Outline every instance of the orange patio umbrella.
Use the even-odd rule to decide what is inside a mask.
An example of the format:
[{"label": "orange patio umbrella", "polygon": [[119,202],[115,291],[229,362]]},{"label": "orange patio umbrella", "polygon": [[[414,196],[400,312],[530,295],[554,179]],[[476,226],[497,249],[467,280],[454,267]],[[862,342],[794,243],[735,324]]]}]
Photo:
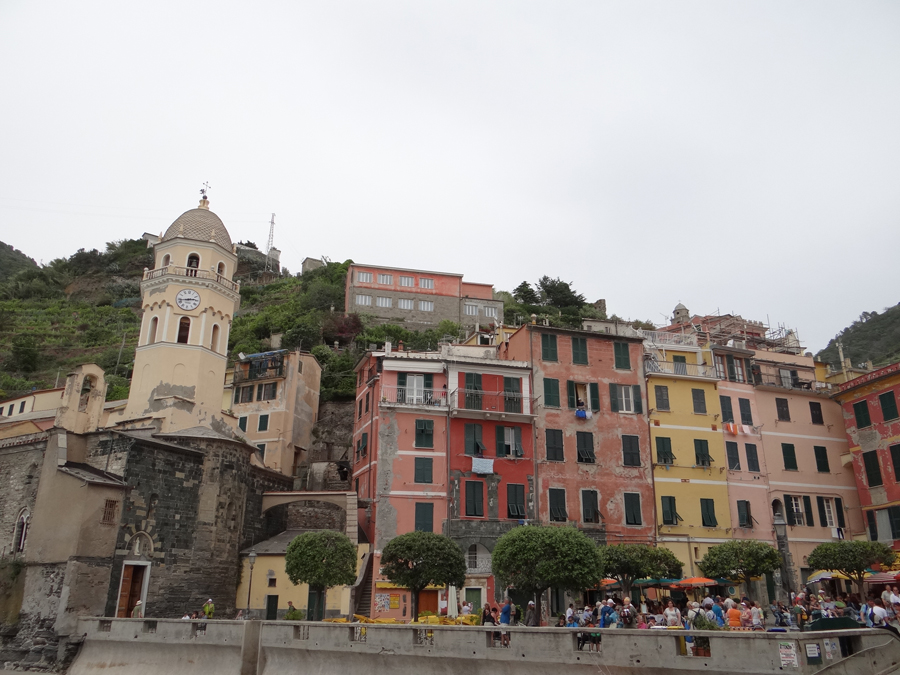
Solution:
[{"label": "orange patio umbrella", "polygon": [[683,579],[675,583],[674,586],[681,587],[697,587],[712,586],[716,585],[716,581],[710,578],[698,577],[692,577]]}]

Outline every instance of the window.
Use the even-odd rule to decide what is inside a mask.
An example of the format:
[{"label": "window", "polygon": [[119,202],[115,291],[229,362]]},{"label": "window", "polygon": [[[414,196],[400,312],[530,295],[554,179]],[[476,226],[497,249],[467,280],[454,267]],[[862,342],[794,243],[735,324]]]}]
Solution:
[{"label": "window", "polygon": [[415,483],[420,483],[431,484],[433,481],[433,459],[431,458],[415,457],[414,472],[414,479]]},{"label": "window", "polygon": [[368,295],[356,294],[356,305],[363,306],[371,306],[372,302],[372,296]]},{"label": "window", "polygon": [[486,451],[482,441],[482,425],[478,423],[465,423],[465,455],[481,455]]},{"label": "window", "polygon": [[895,396],[894,391],[889,391],[879,395],[879,400],[883,416],[884,422],[900,417]]},{"label": "window", "polygon": [[677,525],[679,520],[684,520],[677,512],[676,507],[676,500],[674,496],[662,496],[661,499],[662,521],[664,525]]},{"label": "window", "polygon": [[622,435],[623,459],[624,466],[641,466],[640,449],[638,436],[630,435]]},{"label": "window", "polygon": [[106,499],[104,505],[104,507],[101,518],[101,524],[108,524],[112,525],[116,524],[116,519],[118,507],[118,500]]},{"label": "window", "polygon": [[378,284],[387,285],[393,285],[393,278],[392,274],[379,273],[377,277],[378,281]]},{"label": "window", "polygon": [[655,385],[656,411],[670,411],[670,407],[668,391],[668,386]]},{"label": "window", "polygon": [[753,418],[749,399],[739,398],[738,400],[741,419],[741,424],[751,426],[753,425]]},{"label": "window", "polygon": [[361,419],[363,414],[363,400],[364,399],[360,398],[358,404],[358,419]]},{"label": "window", "polygon": [[398,301],[398,308],[405,310],[414,310],[414,300],[410,299],[400,298]]},{"label": "window", "polygon": [[593,433],[589,432],[576,432],[577,463],[595,463],[596,459],[595,455],[594,446]]},{"label": "window", "polygon": [[268,414],[264,414],[259,416],[258,425],[258,431],[262,432],[263,431],[268,431],[269,416]]},{"label": "window", "polygon": [[563,434],[562,430],[554,429],[546,429],[545,433],[546,437],[547,461],[564,461],[564,457]]},{"label": "window", "polygon": [[483,313],[486,317],[493,318],[497,318],[497,307],[483,307]]},{"label": "window", "polygon": [[274,382],[270,383],[262,383],[257,386],[257,401],[272,400],[276,398],[277,392],[277,383]]},{"label": "window", "polygon": [[726,442],[726,453],[729,470],[737,471],[741,471],[739,452],[738,444],[735,442]]},{"label": "window", "polygon": [[419,287],[423,289],[434,289],[434,280],[429,278],[419,278]]},{"label": "window", "polygon": [[853,404],[853,408],[857,427],[859,429],[865,428],[871,425],[871,421],[868,409],[868,404],[866,400],[862,400]]},{"label": "window", "polygon": [[896,539],[900,538],[900,507],[893,506],[887,508],[888,517],[891,533],[891,538]]},{"label": "window", "polygon": [[481,410],[483,399],[482,376],[478,373],[464,373],[464,389],[465,393],[464,402],[464,408],[472,410]]},{"label": "window", "polygon": [[729,396],[720,396],[720,405],[722,412],[722,423],[734,423],[734,416],[731,399]]},{"label": "window", "polygon": [[544,407],[553,407],[560,408],[559,379],[543,378],[544,398]]},{"label": "window", "polygon": [[507,494],[508,518],[526,518],[525,503],[525,486],[521,484],[507,484]]},{"label": "window", "polygon": [[269,578],[268,581],[268,587],[276,587],[276,578]]},{"label": "window", "polygon": [[364,401],[365,405],[364,406],[364,410],[367,414],[369,411],[369,392],[367,392],[365,396]]},{"label": "window", "polygon": [[674,374],[683,375],[687,375],[687,364],[686,357],[681,355],[673,355],[672,358]]},{"label": "window", "polygon": [[504,412],[522,413],[521,379],[516,377],[504,377]]},{"label": "window", "polygon": [[705,391],[701,389],[692,389],[693,412],[696,414],[706,414],[707,412],[705,396]]},{"label": "window", "polygon": [[415,531],[433,532],[433,515],[434,505],[431,503],[425,503],[417,502],[415,505]]},{"label": "window", "polygon": [[358,439],[357,444],[356,454],[358,459],[366,457],[367,453],[367,447],[368,433],[363,433],[360,439]]},{"label": "window", "polygon": [[224,263],[220,261],[217,266],[217,274],[220,276],[224,276],[226,272],[226,267]]},{"label": "window", "polygon": [[241,416],[243,417],[239,417],[238,424],[239,429],[242,431],[246,432],[247,430],[247,416]]},{"label": "window", "polygon": [[785,499],[786,517],[788,525],[804,525],[804,522],[801,496],[785,495]]},{"label": "window", "polygon": [[388,297],[378,296],[376,298],[376,306],[383,308],[392,308],[392,298]]},{"label": "window", "polygon": [[473,304],[465,304],[464,309],[465,315],[470,316],[476,316],[478,313],[478,306]]},{"label": "window", "polygon": [[414,277],[401,275],[399,278],[399,283],[401,287],[414,287]]},{"label": "window", "polygon": [[876,516],[873,510],[865,511],[867,522],[870,541],[878,541],[878,532]]},{"label": "window", "polygon": [[581,490],[582,508],[582,518],[584,523],[599,523],[601,518],[598,503],[598,493],[594,490]]},{"label": "window", "polygon": [[708,441],[703,439],[694,439],[695,453],[695,465],[707,467],[710,466],[713,461],[709,453]]},{"label": "window", "polygon": [[251,385],[238,388],[235,389],[234,403],[247,403],[253,401],[253,395],[254,387]]},{"label": "window", "polygon": [[547,361],[558,361],[557,344],[557,340],[556,335],[541,333],[542,355],[542,360]]},{"label": "window", "polygon": [[890,452],[894,469],[895,482],[900,483],[900,444],[890,446]]},{"label": "window", "polygon": [[586,338],[578,337],[572,337],[572,360],[574,364],[588,365],[588,355]]},{"label": "window", "polygon": [[434,311],[434,301],[429,301],[419,300],[419,311],[425,311],[429,312]]},{"label": "window", "polygon": [[614,342],[614,367],[617,369],[621,369],[630,370],[631,366],[630,367],[629,343]]},{"label": "window", "polygon": [[779,369],[779,376],[782,386],[786,388],[792,388],[795,383],[799,384],[798,372],[796,370],[784,369]]},{"label": "window", "polygon": [[746,500],[737,500],[738,520],[738,526],[744,528],[752,528],[753,519],[752,519],[750,502]]},{"label": "window", "polygon": [[429,404],[433,402],[433,374],[428,373],[424,374],[404,373],[397,373],[397,402],[415,405]]},{"label": "window", "polygon": [[[187,259],[187,268],[199,269],[200,260],[199,256],[195,254],[190,254]],[[192,273],[189,273],[188,276],[196,276],[196,272]]]},{"label": "window", "polygon": [[165,268],[169,266],[171,261],[170,255],[168,254],[167,254],[163,257],[161,267]]},{"label": "window", "polygon": [[818,496],[816,498],[820,522],[820,526],[831,528],[835,527],[834,507],[831,499]]},{"label": "window", "polygon": [[357,272],[357,283],[371,283],[373,277],[371,272]]},{"label": "window", "polygon": [[189,339],[191,322],[190,318],[186,317],[182,317],[179,322],[177,341],[178,343],[187,344],[189,343]]},{"label": "window", "polygon": [[506,427],[498,425],[495,428],[496,451],[497,457],[505,457],[509,456],[522,457],[524,454],[522,443],[521,427]]},{"label": "window", "polygon": [[639,414],[642,413],[641,396],[640,385],[620,385],[611,383],[610,388],[611,410],[614,412],[635,413]]},{"label": "window", "polygon": [[776,404],[777,418],[780,421],[791,421],[790,415],[789,406],[788,400],[784,398],[776,398],[775,400]]},{"label": "window", "polygon": [[218,353],[218,348],[220,329],[217,324],[212,327],[210,343],[210,350]]},{"label": "window", "polygon": [[158,317],[153,317],[150,321],[147,340],[147,344],[154,344],[156,341],[156,337],[158,325]]},{"label": "window", "polygon": [[811,419],[812,424],[822,425],[824,422],[821,403],[816,401],[810,401],[809,403]]},{"label": "window", "polygon": [[715,514],[715,504],[713,499],[700,499],[702,523],[703,527],[717,527],[717,520]]},{"label": "window", "polygon": [[798,466],[796,457],[795,448],[793,444],[782,443],[782,451],[783,455],[784,469],[794,471],[798,470]]},{"label": "window", "polygon": [[877,450],[862,452],[862,456],[867,478],[867,483],[870,488],[873,487],[881,486],[883,483],[880,467],[877,455]]},{"label": "window", "polygon": [[749,472],[760,473],[760,467],[758,457],[757,448],[755,444],[745,444],[745,450],[747,461],[747,468]]},{"label": "window", "polygon": [[657,463],[660,464],[670,465],[674,463],[675,458],[671,448],[671,439],[667,437],[656,437]]},{"label": "window", "polygon": [[817,471],[823,473],[830,473],[830,469],[827,451],[827,448],[822,446],[814,446],[814,450],[816,462]]},{"label": "window", "polygon": [[640,493],[624,493],[625,519],[627,525],[642,525],[641,504]]},{"label": "window", "polygon": [[434,424],[433,420],[417,419],[415,422],[415,447],[420,448],[433,448],[433,430]]},{"label": "window", "polygon": [[568,517],[567,515],[565,490],[551,488],[549,491],[549,498],[550,520],[553,522],[566,522]]}]

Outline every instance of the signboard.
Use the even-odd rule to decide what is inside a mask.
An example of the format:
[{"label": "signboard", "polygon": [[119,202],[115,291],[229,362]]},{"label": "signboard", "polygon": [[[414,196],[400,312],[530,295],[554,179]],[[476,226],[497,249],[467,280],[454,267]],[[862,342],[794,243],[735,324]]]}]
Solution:
[{"label": "signboard", "polygon": [[390,594],[390,609],[399,609],[400,605],[400,594]]},{"label": "signboard", "polygon": [[822,664],[822,659],[820,645],[817,643],[806,643],[805,646],[807,664]]},{"label": "signboard", "polygon": [[779,647],[780,663],[782,668],[787,667],[799,667],[799,662],[796,643],[792,642],[779,642]]}]

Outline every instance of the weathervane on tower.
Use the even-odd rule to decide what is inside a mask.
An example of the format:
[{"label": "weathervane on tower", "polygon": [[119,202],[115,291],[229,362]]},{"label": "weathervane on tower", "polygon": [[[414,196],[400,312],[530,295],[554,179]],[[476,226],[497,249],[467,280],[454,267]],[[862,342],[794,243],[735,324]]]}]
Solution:
[{"label": "weathervane on tower", "polygon": [[203,182],[203,186],[200,190],[201,195],[204,200],[205,198],[206,200],[208,191],[212,188],[209,186],[208,182]]}]

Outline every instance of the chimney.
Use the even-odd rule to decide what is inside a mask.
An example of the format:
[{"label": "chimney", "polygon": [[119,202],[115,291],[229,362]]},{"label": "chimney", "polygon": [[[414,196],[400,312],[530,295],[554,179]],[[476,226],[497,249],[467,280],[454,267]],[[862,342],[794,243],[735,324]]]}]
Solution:
[{"label": "chimney", "polygon": [[402,340],[399,340],[398,343],[398,351],[404,351],[404,345]]},{"label": "chimney", "polygon": [[390,341],[386,341],[384,345],[384,349],[385,355],[390,355],[392,350],[392,344]]}]

